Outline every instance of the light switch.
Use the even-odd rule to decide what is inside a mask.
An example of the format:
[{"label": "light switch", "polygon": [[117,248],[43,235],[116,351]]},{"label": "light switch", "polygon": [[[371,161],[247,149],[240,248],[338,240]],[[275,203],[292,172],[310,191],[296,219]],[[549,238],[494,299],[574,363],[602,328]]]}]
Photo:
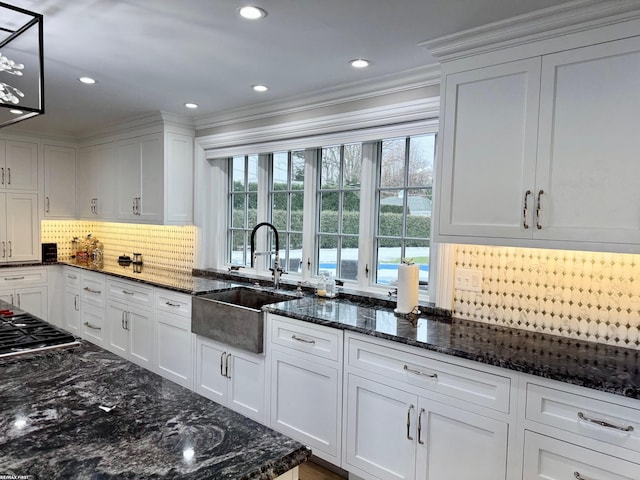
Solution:
[{"label": "light switch", "polygon": [[475,292],[482,292],[482,271],[477,269],[460,268],[456,268],[454,276],[454,289]]}]

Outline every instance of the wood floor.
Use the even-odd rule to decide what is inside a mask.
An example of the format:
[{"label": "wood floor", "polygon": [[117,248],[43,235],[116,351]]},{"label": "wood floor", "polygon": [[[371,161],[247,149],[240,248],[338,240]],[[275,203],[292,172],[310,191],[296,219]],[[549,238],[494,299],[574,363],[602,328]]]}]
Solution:
[{"label": "wood floor", "polygon": [[299,480],[344,480],[344,478],[329,471],[312,462],[309,461],[299,466]]}]

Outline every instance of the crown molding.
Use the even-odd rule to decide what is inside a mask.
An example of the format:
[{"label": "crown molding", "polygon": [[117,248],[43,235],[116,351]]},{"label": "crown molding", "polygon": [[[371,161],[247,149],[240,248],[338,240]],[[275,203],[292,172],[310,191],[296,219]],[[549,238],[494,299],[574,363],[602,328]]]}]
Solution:
[{"label": "crown molding", "polygon": [[225,111],[196,118],[195,123],[196,130],[214,129],[239,123],[295,114],[353,102],[382,97],[440,84],[440,65],[427,65],[426,66],[408,70],[365,81],[355,82],[270,102],[266,102],[249,107]]},{"label": "crown molding", "polygon": [[577,0],[515,17],[420,43],[421,47],[426,48],[432,56],[441,60],[451,60],[465,56],[470,53],[477,54],[520,45],[626,21],[634,20],[640,18],[640,3],[636,0]]}]

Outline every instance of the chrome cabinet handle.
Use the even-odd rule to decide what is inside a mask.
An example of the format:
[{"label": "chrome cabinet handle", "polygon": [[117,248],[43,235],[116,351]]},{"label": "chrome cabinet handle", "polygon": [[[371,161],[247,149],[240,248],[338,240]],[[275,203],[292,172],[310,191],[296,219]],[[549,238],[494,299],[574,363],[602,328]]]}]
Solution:
[{"label": "chrome cabinet handle", "polygon": [[225,359],[225,374],[224,376],[229,379],[231,379],[231,377],[229,373],[229,358],[231,357],[231,353],[227,353]]},{"label": "chrome cabinet handle", "polygon": [[537,197],[536,216],[536,227],[538,230],[543,228],[540,222],[541,204],[541,197],[544,192],[541,188],[538,193]]},{"label": "chrome cabinet handle", "polygon": [[141,197],[137,197],[134,199],[135,205],[135,214],[139,216],[141,215],[140,208]]},{"label": "chrome cabinet handle", "polygon": [[1,169],[1,184],[4,185],[5,183],[5,170],[3,166]]},{"label": "chrome cabinet handle", "polygon": [[8,257],[11,258],[12,256],[12,241],[8,241],[9,251]]},{"label": "chrome cabinet handle", "polygon": [[90,293],[99,294],[101,294],[101,292],[100,290],[96,290],[92,289],[89,287],[84,287],[84,290]]},{"label": "chrome cabinet handle", "polygon": [[122,311],[121,316],[121,328],[124,329],[125,329],[124,321],[125,311]]},{"label": "chrome cabinet handle", "polygon": [[425,443],[422,439],[422,416],[424,412],[425,414],[425,409],[421,408],[419,412],[418,421],[418,430],[417,428],[418,436],[418,443],[422,445]]},{"label": "chrome cabinet handle", "polygon": [[78,295],[74,295],[74,307],[75,311],[79,311],[78,304]]},{"label": "chrome cabinet handle", "polygon": [[168,301],[167,301],[164,303],[168,306],[173,307],[180,307],[180,304],[175,304]]},{"label": "chrome cabinet handle", "polygon": [[574,475],[575,479],[578,480],[590,480],[590,478],[589,477],[585,477],[580,474],[580,472],[576,471],[575,470]]},{"label": "chrome cabinet handle", "polygon": [[46,205],[45,209],[45,213],[49,213],[50,211],[50,200],[48,196],[46,198],[45,196]]},{"label": "chrome cabinet handle", "polygon": [[532,194],[531,190],[527,190],[525,193],[524,197],[523,218],[523,228],[525,229],[529,229],[529,226],[527,222],[528,212],[528,197]]},{"label": "chrome cabinet handle", "polygon": [[23,276],[18,276],[16,277],[4,277],[5,282],[6,281],[23,280],[26,278]]},{"label": "chrome cabinet handle", "polygon": [[135,295],[135,292],[130,292],[123,289],[122,292],[123,294],[128,295]]},{"label": "chrome cabinet handle", "polygon": [[624,427],[615,425],[610,423],[603,420],[595,419],[588,417],[582,412],[578,412],[577,416],[581,420],[600,426],[627,432],[631,432],[634,431],[634,427],[631,425]]},{"label": "chrome cabinet handle", "polygon": [[134,196],[132,203],[132,211],[134,215],[137,215],[136,208],[136,199]]},{"label": "chrome cabinet handle", "polygon": [[84,322],[84,325],[88,327],[89,328],[96,330],[101,330],[101,327],[94,325],[88,322]]},{"label": "chrome cabinet handle", "polygon": [[14,296],[15,295],[11,294],[11,304],[14,305],[15,305],[14,302]]},{"label": "chrome cabinet handle", "polygon": [[3,254],[2,252],[2,258],[5,258],[6,256],[6,244],[4,240],[2,243]]},{"label": "chrome cabinet handle", "polygon": [[404,371],[418,375],[423,376],[425,376],[431,378],[436,378],[438,377],[437,373],[429,374],[416,369],[409,368],[409,366],[405,364],[403,368]]},{"label": "chrome cabinet handle", "polygon": [[125,328],[126,330],[130,330],[129,326],[130,318],[130,312],[126,311],[128,312],[125,312]]},{"label": "chrome cabinet handle", "polygon": [[222,352],[220,356],[220,374],[221,376],[225,376],[224,371],[223,373],[224,359],[226,352]]},{"label": "chrome cabinet handle", "polygon": [[407,421],[406,425],[407,429],[406,435],[408,440],[414,440],[414,438],[410,435],[411,421],[411,413],[414,408],[414,404],[411,404],[408,409],[407,414]]},{"label": "chrome cabinet handle", "polygon": [[7,169],[8,177],[7,185],[10,185],[11,183],[11,168],[8,167]]},{"label": "chrome cabinet handle", "polygon": [[72,274],[68,274],[67,276],[69,279],[73,279],[73,280],[77,279],[77,276]]},{"label": "chrome cabinet handle", "polygon": [[291,337],[293,340],[304,343],[310,344],[314,344],[316,343],[315,340],[311,340],[298,337],[294,334]]},{"label": "chrome cabinet handle", "polygon": [[21,295],[19,292],[17,295],[17,305],[20,309],[21,301]]}]

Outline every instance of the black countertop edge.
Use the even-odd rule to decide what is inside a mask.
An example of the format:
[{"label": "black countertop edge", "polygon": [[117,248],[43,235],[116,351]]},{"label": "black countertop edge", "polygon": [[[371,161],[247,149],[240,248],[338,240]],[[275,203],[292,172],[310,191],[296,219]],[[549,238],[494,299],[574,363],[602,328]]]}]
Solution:
[{"label": "black countertop edge", "polygon": [[312,455],[312,452],[308,447],[304,446],[298,450],[285,457],[279,459],[262,466],[259,470],[250,472],[237,479],[240,480],[273,480],[296,467],[304,463],[310,459]]}]

